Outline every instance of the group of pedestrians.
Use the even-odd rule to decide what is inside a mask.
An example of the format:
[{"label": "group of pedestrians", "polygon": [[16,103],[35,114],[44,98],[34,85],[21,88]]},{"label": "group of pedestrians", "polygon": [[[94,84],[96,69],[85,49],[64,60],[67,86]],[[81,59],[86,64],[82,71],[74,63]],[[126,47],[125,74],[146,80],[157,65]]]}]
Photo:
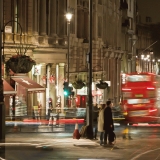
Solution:
[{"label": "group of pedestrians", "polygon": [[112,115],[112,110],[113,104],[110,100],[105,103],[107,104],[102,104],[100,107],[98,119],[98,132],[100,132],[100,145],[104,145],[102,144],[106,145],[108,141],[108,144],[112,145],[113,143],[110,139],[111,136],[114,130],[114,127]]}]

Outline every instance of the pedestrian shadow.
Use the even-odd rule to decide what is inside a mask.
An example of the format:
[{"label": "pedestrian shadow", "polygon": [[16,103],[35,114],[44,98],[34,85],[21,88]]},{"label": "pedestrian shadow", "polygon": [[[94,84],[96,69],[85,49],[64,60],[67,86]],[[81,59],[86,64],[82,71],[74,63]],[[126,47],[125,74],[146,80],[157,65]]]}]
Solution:
[{"label": "pedestrian shadow", "polygon": [[117,149],[124,149],[124,148],[117,145],[111,145],[113,146],[109,145],[105,145],[101,147],[106,148],[110,150]]},{"label": "pedestrian shadow", "polygon": [[74,144],[72,145],[76,147],[89,148],[95,148],[99,146],[97,145],[86,145],[82,144],[84,145],[80,144]]}]

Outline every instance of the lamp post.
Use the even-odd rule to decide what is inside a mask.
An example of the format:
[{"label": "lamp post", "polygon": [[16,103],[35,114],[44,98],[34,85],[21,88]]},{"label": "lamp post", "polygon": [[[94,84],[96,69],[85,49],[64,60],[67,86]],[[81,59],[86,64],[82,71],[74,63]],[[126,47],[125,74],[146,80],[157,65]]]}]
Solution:
[{"label": "lamp post", "polygon": [[67,80],[69,85],[69,61],[70,47],[70,22],[72,18],[72,14],[68,12],[65,16],[66,16],[67,22],[67,26],[68,40],[68,47],[67,60],[67,66],[68,64],[67,73]]},{"label": "lamp post", "polygon": [[[67,22],[67,27],[68,41],[68,47],[67,60],[67,80],[69,86],[69,61],[70,47],[70,22],[72,18],[72,14],[69,12],[64,16],[66,16]],[[69,100],[68,102],[68,108],[69,106]],[[64,104],[66,103],[66,97],[65,99],[65,103]]]},{"label": "lamp post", "polygon": [[91,4],[93,4],[92,0],[89,0],[89,30],[90,28],[89,37],[89,48],[88,59],[87,57],[88,61],[88,70],[89,74],[87,75],[89,75],[88,84],[88,97],[87,112],[87,138],[92,139],[93,139],[93,126],[92,111],[92,16],[93,18],[92,13],[92,9],[93,5]]},{"label": "lamp post", "polygon": [[144,54],[142,54],[141,57],[141,69],[143,73],[144,71],[144,64],[143,66],[144,62],[143,64],[144,58]]},{"label": "lamp post", "polygon": [[152,61],[153,55],[153,51],[151,49],[150,53],[151,59],[151,74],[152,72]]},{"label": "lamp post", "polygon": [[[14,22],[15,22],[19,25],[20,29],[20,54],[22,50],[21,51],[22,39],[22,28],[21,24],[17,21],[13,20],[9,20],[11,21],[6,22],[3,27],[3,57],[4,55],[4,51],[5,37],[5,28],[9,23]],[[15,120],[15,95],[13,95],[13,99],[12,108],[13,108],[12,113],[13,115],[12,120]]]},{"label": "lamp post", "polygon": [[[3,14],[3,0],[0,0],[0,143],[5,143],[5,112],[4,101],[3,88],[3,84],[2,75],[3,77],[2,70],[2,62],[3,60],[2,55],[4,55],[4,44],[5,36],[4,38],[5,34],[5,26],[9,23],[13,21],[15,22],[17,21],[12,20],[8,22],[4,25]],[[1,149],[0,156],[1,158],[5,158],[5,146],[2,146]],[[17,22],[19,25],[21,30],[20,39],[20,44],[21,42],[22,28],[20,24]],[[2,34],[3,36],[3,41],[2,38]]]},{"label": "lamp post", "polygon": [[[0,0],[0,143],[5,143],[5,113],[4,102],[3,87],[2,72],[2,49],[4,49],[2,43],[2,39],[3,23],[3,0]],[[5,158],[5,147],[6,146],[2,145],[1,150],[0,158],[1,156],[1,158]]]}]

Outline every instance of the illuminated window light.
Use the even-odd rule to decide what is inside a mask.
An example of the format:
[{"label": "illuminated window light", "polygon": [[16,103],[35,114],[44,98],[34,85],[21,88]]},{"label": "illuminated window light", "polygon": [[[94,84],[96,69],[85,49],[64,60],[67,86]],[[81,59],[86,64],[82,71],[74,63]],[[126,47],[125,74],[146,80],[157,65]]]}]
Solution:
[{"label": "illuminated window light", "polygon": [[132,89],[128,89],[122,88],[123,91],[128,91]]}]

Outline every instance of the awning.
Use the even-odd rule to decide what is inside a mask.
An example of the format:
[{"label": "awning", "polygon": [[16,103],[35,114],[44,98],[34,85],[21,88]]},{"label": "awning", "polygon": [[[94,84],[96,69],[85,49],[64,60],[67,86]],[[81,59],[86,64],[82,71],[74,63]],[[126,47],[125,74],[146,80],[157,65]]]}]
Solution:
[{"label": "awning", "polygon": [[45,92],[45,88],[39,84],[29,78],[30,77],[24,76],[14,76],[12,77],[11,78],[11,79],[18,83],[20,85],[27,89],[28,92]]},{"label": "awning", "polygon": [[6,95],[12,95],[17,93],[18,92],[14,90],[7,81],[3,79],[3,94]]}]

